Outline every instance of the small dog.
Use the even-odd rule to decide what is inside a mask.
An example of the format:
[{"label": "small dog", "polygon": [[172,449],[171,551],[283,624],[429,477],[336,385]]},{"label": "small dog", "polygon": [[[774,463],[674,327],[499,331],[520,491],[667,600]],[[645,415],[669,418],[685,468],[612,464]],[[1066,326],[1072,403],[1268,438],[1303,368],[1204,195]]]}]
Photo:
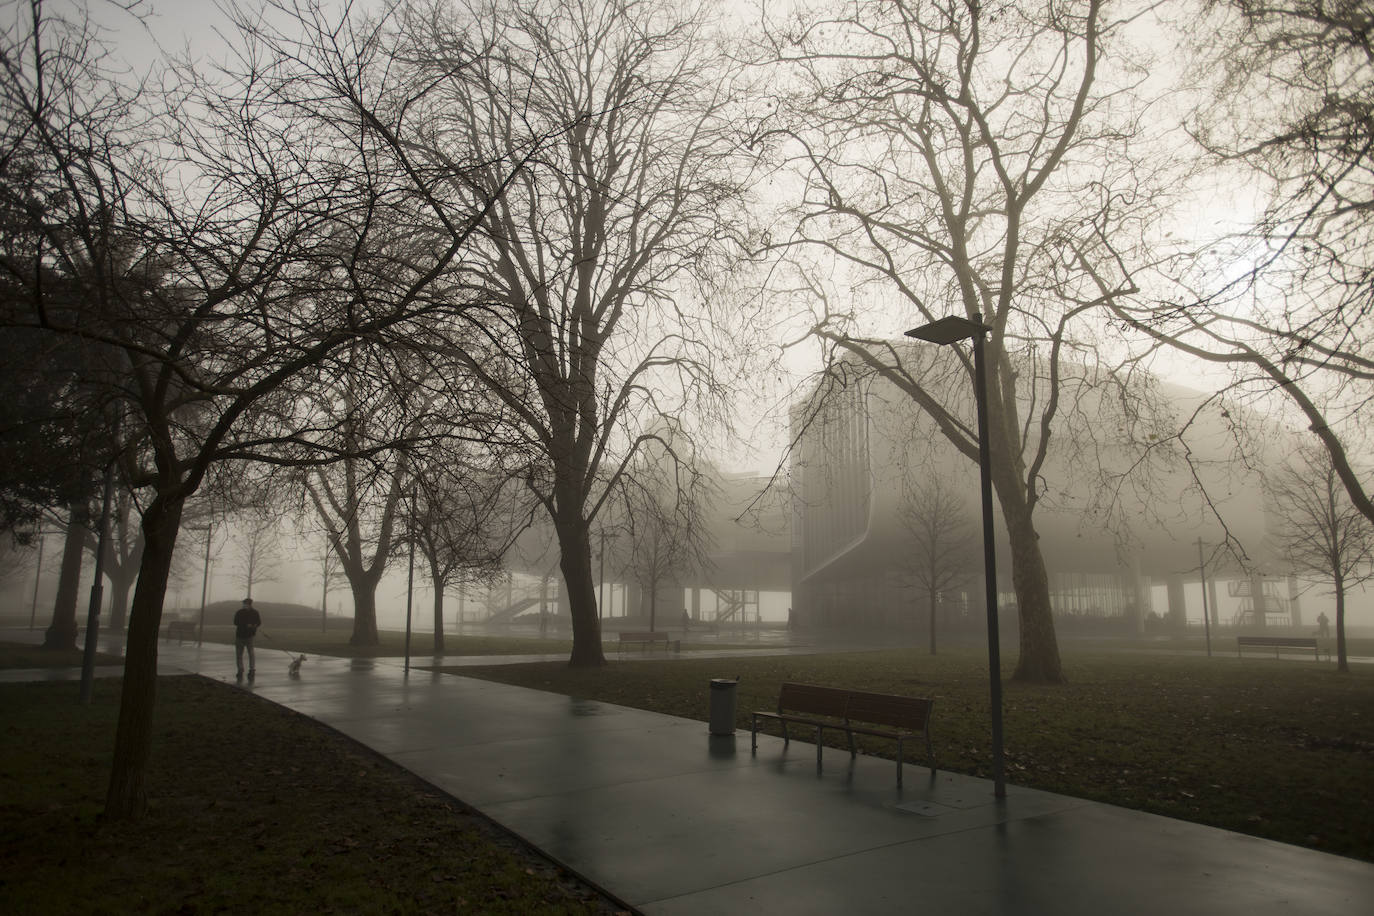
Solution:
[{"label": "small dog", "polygon": [[288,675],[292,678],[298,678],[300,675],[300,670],[302,663],[306,660],[307,656],[302,654],[292,659],[288,668]]}]

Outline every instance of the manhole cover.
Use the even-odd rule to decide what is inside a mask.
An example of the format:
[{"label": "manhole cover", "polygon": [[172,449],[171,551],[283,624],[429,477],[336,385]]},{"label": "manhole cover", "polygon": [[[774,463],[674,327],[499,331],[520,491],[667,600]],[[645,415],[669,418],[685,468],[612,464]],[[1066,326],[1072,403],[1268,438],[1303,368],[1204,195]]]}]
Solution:
[{"label": "manhole cover", "polygon": [[937,817],[956,810],[945,806],[930,802],[913,801],[909,802],[899,803],[895,807],[906,812],[915,814],[925,817]]}]

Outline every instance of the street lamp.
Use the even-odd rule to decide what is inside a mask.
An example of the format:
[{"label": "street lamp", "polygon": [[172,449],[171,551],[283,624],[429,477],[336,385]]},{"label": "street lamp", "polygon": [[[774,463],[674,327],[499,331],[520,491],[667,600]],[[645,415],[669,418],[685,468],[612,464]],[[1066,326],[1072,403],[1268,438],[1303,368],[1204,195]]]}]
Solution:
[{"label": "street lamp", "polygon": [[211,556],[210,558],[213,533],[212,517],[204,527],[207,539],[206,543],[203,570],[202,591],[198,626],[197,631],[197,646],[203,646],[203,635],[204,621],[208,592],[208,580]]},{"label": "street lamp", "polygon": [[1003,754],[1002,697],[1000,674],[1000,652],[993,517],[986,372],[984,352],[984,337],[992,329],[982,323],[981,314],[975,313],[973,320],[955,316],[949,316],[905,332],[905,336],[945,346],[971,338],[974,360],[974,384],[977,413],[983,525],[992,732],[995,797],[1001,799],[1006,796]]}]

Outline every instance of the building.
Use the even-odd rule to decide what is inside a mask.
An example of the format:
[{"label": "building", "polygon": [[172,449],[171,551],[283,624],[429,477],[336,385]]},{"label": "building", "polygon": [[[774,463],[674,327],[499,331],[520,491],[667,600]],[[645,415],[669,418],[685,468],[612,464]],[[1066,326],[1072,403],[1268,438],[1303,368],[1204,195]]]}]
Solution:
[{"label": "building", "polygon": [[[1270,554],[1260,475],[1253,464],[1240,460],[1228,414],[1196,391],[1139,376],[1132,397],[1082,384],[1068,387],[1039,479],[1042,488],[1035,518],[1051,581],[1051,599],[1056,618],[1079,621],[1083,630],[1140,632],[1156,615],[1182,627],[1188,618],[1187,591],[1195,592],[1193,618],[1201,624],[1200,581],[1199,540],[1209,569],[1208,601],[1214,623],[1300,625],[1298,602],[1289,600],[1290,580],[1251,576],[1251,568],[1278,570],[1282,564]],[[965,551],[967,583],[939,596],[940,614],[955,623],[983,620],[981,526],[977,464],[952,446],[922,411],[893,383],[849,360],[792,410],[793,569],[792,600],[799,622],[822,627],[910,628],[927,619],[927,602],[916,590],[913,523],[938,494],[951,495],[974,542]],[[966,373],[956,370],[935,374],[943,401],[973,425],[974,405]],[[905,341],[892,343],[898,359],[925,374],[949,352]],[[1013,606],[1008,541],[997,513],[1001,606]],[[1217,555],[1229,532],[1233,550]],[[1267,603],[1254,602],[1254,594],[1269,595]]]}]

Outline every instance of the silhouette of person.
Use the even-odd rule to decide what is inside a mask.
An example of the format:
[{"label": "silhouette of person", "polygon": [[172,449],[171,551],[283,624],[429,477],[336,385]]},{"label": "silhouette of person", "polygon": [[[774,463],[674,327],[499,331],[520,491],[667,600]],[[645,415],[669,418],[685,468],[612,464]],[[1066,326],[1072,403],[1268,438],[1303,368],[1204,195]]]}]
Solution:
[{"label": "silhouette of person", "polygon": [[253,641],[256,632],[262,621],[259,613],[253,606],[251,598],[245,598],[242,605],[236,612],[233,619],[235,629],[235,652],[237,667],[237,676],[240,680],[244,676],[243,655],[246,648],[248,656],[248,675],[251,680],[255,675],[255,658]]},{"label": "silhouette of person", "polygon": [[1318,633],[1320,637],[1329,637],[1329,619],[1326,614],[1323,612],[1318,615],[1317,621],[1319,626]]}]

